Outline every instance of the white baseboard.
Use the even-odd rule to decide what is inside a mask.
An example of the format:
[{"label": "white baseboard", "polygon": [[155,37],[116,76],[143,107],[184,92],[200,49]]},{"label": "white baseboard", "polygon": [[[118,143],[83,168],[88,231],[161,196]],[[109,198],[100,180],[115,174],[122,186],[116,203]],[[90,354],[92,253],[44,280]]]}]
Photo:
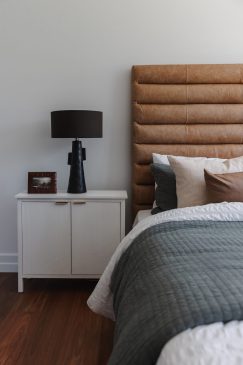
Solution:
[{"label": "white baseboard", "polygon": [[9,253],[0,253],[0,272],[17,272],[18,268],[17,259],[18,258],[17,254]]}]

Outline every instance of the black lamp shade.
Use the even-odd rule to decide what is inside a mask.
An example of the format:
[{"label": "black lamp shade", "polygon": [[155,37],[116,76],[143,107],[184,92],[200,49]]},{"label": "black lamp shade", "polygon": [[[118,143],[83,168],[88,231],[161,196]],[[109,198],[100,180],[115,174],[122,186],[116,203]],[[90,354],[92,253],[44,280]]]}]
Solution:
[{"label": "black lamp shade", "polygon": [[62,110],[60,111],[55,111],[51,112],[51,134],[52,138],[102,138],[102,112],[98,111],[80,110]]}]

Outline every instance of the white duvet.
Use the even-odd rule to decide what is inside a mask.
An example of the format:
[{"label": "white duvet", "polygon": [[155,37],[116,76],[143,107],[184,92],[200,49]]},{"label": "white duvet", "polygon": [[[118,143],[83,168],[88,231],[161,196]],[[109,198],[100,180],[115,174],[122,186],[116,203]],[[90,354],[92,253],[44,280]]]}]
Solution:
[{"label": "white duvet", "polygon": [[[173,338],[167,343],[163,349],[157,362],[157,365],[215,365],[243,365],[243,321],[234,321],[225,325],[221,323],[217,323],[210,325],[201,326],[184,331]],[[176,209],[150,216],[140,221],[122,241],[117,248],[98,283],[95,289],[88,300],[88,306],[95,312],[114,320],[113,301],[110,285],[111,276],[116,263],[124,252],[138,235],[147,228],[160,223],[171,221],[194,220],[239,221],[243,221],[243,203],[221,203],[194,207]]]}]

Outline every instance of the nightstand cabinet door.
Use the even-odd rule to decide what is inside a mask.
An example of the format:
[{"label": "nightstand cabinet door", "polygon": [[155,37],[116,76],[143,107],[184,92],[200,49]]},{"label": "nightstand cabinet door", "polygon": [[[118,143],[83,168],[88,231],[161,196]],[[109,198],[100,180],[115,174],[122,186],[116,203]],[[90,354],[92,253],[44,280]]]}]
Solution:
[{"label": "nightstand cabinet door", "polygon": [[71,233],[70,210],[70,203],[50,201],[48,202],[22,202],[23,251],[23,275],[65,275],[71,273]]},{"label": "nightstand cabinet door", "polygon": [[120,202],[102,201],[96,202],[88,201],[84,203],[72,203],[72,274],[77,275],[98,276],[102,274],[108,262],[120,241],[121,239],[121,206]]}]

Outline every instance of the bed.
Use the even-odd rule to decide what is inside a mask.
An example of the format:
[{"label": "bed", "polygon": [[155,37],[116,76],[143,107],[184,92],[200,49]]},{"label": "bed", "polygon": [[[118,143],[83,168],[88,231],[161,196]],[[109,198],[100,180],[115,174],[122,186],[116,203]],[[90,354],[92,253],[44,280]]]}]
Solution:
[{"label": "bed", "polygon": [[117,248],[97,286],[88,301],[90,308],[96,312],[116,321],[114,346],[109,365],[148,364],[167,365],[182,364],[243,364],[243,203],[236,202],[230,203],[208,204],[174,209],[151,216],[140,212],[151,209],[154,199],[154,181],[150,168],[153,153],[177,156],[221,158],[225,159],[236,158],[243,155],[243,65],[159,65],[157,66],[134,66],[132,72],[133,136],[133,170],[132,197],[133,215],[143,216]]}]

